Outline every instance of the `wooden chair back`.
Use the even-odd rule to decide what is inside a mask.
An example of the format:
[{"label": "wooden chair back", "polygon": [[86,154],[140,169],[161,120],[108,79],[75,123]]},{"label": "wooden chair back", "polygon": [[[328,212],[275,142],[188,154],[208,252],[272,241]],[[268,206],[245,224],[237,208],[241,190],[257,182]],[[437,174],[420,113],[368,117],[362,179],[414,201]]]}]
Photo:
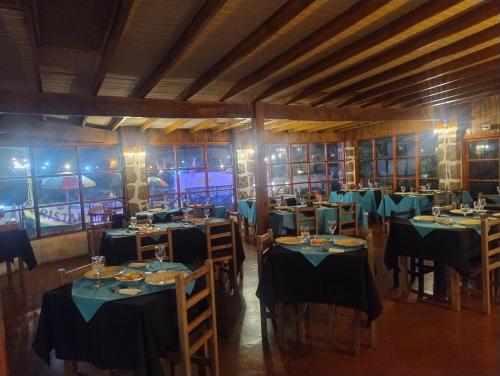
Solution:
[{"label": "wooden chair back", "polygon": [[389,195],[394,193],[394,190],[392,186],[384,186],[380,188],[382,189],[381,190],[382,196],[385,195]]},{"label": "wooden chair back", "polygon": [[[492,282],[492,272],[500,269],[500,219],[489,220],[484,218],[481,222],[481,267],[482,289],[482,300],[483,312],[489,314],[491,313]],[[498,272],[495,272],[496,276],[498,277]],[[500,281],[495,280],[496,284]]]},{"label": "wooden chair back", "polygon": [[312,207],[296,207],[295,210],[295,221],[296,233],[299,234],[301,226],[308,226],[311,232],[315,232],[315,234],[317,230],[316,219],[316,208]]},{"label": "wooden chair back", "polygon": [[456,205],[454,202],[453,204],[449,204],[441,206],[440,207],[440,211],[443,212],[449,212],[451,210],[456,209]]},{"label": "wooden chair back", "polygon": [[338,203],[338,214],[337,221],[339,232],[339,234],[347,234],[354,235],[358,233],[359,213],[357,206],[355,202],[349,202],[345,203]]},{"label": "wooden chair back", "polygon": [[242,237],[243,229],[243,218],[241,214],[237,211],[229,211],[228,214],[228,219],[232,219],[240,235],[240,237]]},{"label": "wooden chair back", "polygon": [[20,227],[19,223],[15,222],[17,223],[10,223],[2,225],[0,225],[0,232],[6,232],[10,231],[19,230],[20,228]]},{"label": "wooden chair back", "polygon": [[[273,233],[272,229],[268,229],[266,233],[262,235],[257,235],[257,258],[258,276],[260,281],[263,271],[263,259],[265,254],[272,248],[273,244]],[[261,333],[263,338],[267,338],[267,319],[274,319],[274,316],[267,309],[264,303],[259,299],[260,308],[261,328]]]},{"label": "wooden chair back", "polygon": [[90,221],[91,224],[95,224],[108,223],[112,221],[112,216],[116,213],[112,210],[110,210],[101,205],[97,206],[95,206],[89,209],[88,214]]},{"label": "wooden chair back", "polygon": [[[137,260],[141,262],[144,258],[144,253],[149,252],[153,252],[154,257],[154,251],[156,246],[161,245],[165,245],[166,255],[165,260],[171,262],[174,260],[173,249],[172,234],[172,230],[173,229],[169,228],[161,231],[147,232],[136,232],[136,246]],[[154,238],[159,238],[159,240],[153,244],[143,244],[144,239],[151,239]]]},{"label": "wooden chair back", "polygon": [[79,266],[71,269],[61,268],[58,269],[59,283],[59,285],[63,285],[71,282],[75,279],[83,276],[83,274],[92,269],[92,264],[84,264],[86,265]]},{"label": "wooden chair back", "polygon": [[[197,364],[201,364],[210,369],[210,375],[215,376],[219,376],[219,367],[217,333],[215,294],[213,264],[212,260],[206,260],[205,265],[186,277],[179,273],[176,277],[176,294],[180,349],[180,359],[186,376],[192,376],[192,361]],[[191,296],[187,297],[186,292],[186,287],[189,283],[203,279],[206,285],[202,290]],[[207,307],[200,313],[195,315],[187,314],[190,308],[203,302],[204,301]]]},{"label": "wooden chair back", "polygon": [[447,193],[449,192],[445,190],[443,193],[434,192],[433,197],[433,204],[435,205],[446,206],[450,204],[450,195]]},{"label": "wooden chair back", "polygon": [[[17,256],[18,262],[19,281],[21,286],[25,286],[24,269],[24,261],[22,256]],[[16,222],[15,223],[11,223],[0,225],[0,232],[4,232],[15,231],[20,229],[20,224]],[[8,260],[5,261],[7,278],[10,284],[12,281],[12,271],[11,262]]]}]

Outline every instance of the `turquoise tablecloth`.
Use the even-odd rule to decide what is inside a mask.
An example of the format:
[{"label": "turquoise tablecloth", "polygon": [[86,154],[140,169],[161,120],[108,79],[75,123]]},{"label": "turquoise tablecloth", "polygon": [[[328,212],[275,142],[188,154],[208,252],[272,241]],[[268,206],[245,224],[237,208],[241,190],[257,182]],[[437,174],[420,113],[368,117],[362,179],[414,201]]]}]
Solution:
[{"label": "turquoise tablecloth", "polygon": [[329,202],[355,202],[358,204],[360,204],[364,212],[373,213],[377,213],[377,208],[375,194],[374,190],[369,189],[362,192],[356,191],[352,191],[346,192],[341,200],[337,192],[331,192],[329,198]]},{"label": "turquoise tablecloth", "polygon": [[[301,253],[312,265],[317,266],[328,256],[334,254],[340,254],[348,252],[357,251],[364,248],[364,246],[356,247],[343,247],[329,243],[324,244],[310,247],[309,250],[304,249],[304,244],[294,245],[288,245],[280,244],[280,246],[288,250]],[[334,238],[348,238],[348,236],[342,235],[335,235]],[[338,251],[335,253],[327,251],[331,247],[333,247]],[[320,234],[319,238],[331,239],[331,236],[321,236]]]},{"label": "turquoise tablecloth", "polygon": [[243,199],[238,201],[238,212],[250,222],[248,223],[255,224],[256,222],[256,207],[255,202],[256,201],[252,200]]},{"label": "turquoise tablecloth", "polygon": [[[72,291],[72,298],[79,311],[86,322],[90,321],[95,314],[103,304],[109,301],[128,298],[132,296],[113,292],[122,287],[142,289],[142,292],[138,295],[144,295],[170,289],[175,289],[175,284],[160,286],[148,285],[143,280],[135,282],[128,282],[119,281],[114,278],[101,280],[101,288],[94,288],[95,281],[84,278],[80,278],[73,282]],[[174,270],[179,271],[192,272],[185,265],[178,263],[171,263],[163,262],[160,268],[160,263],[156,262],[143,269],[145,271]],[[188,285],[186,291],[190,295],[194,287],[194,281]],[[135,270],[141,270],[126,267],[126,271]]]},{"label": "turquoise tablecloth", "polygon": [[415,215],[419,215],[423,212],[432,210],[433,200],[432,196],[429,195],[430,199],[426,196],[404,196],[398,204],[395,203],[389,195],[384,195],[380,204],[377,212],[382,218],[386,218],[391,216],[391,212],[393,211],[397,213],[409,212],[413,208],[415,212]]},{"label": "turquoise tablecloth", "polygon": [[437,229],[449,229],[466,228],[470,228],[476,231],[481,236],[481,225],[469,226],[471,225],[463,226],[459,225],[459,222],[465,218],[458,217],[447,217],[449,218],[453,218],[454,224],[450,226],[438,223],[437,225],[433,222],[427,222],[417,221],[413,219],[409,219],[411,223],[422,238],[426,236],[433,231]]}]

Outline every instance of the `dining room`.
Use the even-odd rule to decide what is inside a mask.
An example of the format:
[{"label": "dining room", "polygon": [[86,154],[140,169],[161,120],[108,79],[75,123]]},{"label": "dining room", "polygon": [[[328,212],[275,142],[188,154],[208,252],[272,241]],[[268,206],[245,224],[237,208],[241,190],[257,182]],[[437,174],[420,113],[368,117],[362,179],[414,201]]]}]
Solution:
[{"label": "dining room", "polygon": [[219,376],[326,375],[499,375],[500,363],[500,1],[489,0],[0,0],[0,359],[0,376],[67,375]]}]

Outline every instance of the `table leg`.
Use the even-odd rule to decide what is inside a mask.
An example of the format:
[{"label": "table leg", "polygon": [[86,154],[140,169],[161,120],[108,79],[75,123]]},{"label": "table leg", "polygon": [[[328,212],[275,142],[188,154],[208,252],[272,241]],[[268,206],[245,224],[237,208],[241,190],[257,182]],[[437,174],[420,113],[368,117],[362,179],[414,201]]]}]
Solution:
[{"label": "table leg", "polygon": [[461,309],[460,283],[460,276],[458,272],[454,269],[448,265],[447,269],[449,278],[449,287],[451,306],[452,310],[459,312]]},{"label": "table leg", "polygon": [[249,223],[247,218],[245,216],[244,218],[244,231],[245,237],[248,241],[249,235]]},{"label": "table leg", "polygon": [[18,269],[20,284],[21,287],[24,287],[25,285],[24,266],[24,261],[22,257],[20,255],[18,258]]},{"label": "table leg", "polygon": [[408,276],[407,257],[405,256],[398,256],[399,264],[399,286],[401,294],[409,294]]},{"label": "table leg", "polygon": [[77,374],[77,365],[76,361],[64,360],[64,375],[67,376],[76,376]]}]

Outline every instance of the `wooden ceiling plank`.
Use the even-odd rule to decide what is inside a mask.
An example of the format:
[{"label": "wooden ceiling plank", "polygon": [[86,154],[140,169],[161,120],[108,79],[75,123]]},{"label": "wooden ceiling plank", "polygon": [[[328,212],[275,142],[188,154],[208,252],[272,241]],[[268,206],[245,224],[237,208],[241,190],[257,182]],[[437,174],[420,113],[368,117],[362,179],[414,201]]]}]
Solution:
[{"label": "wooden ceiling plank", "polygon": [[226,2],[226,0],[206,0],[194,18],[184,30],[176,41],[166,53],[161,61],[151,73],[135,87],[130,96],[138,98],[145,98],[171,68],[177,63],[184,53],[209,22],[213,18]]},{"label": "wooden ceiling plank", "polygon": [[36,3],[32,0],[20,0],[19,3],[23,13],[23,20],[25,25],[30,46],[32,51],[33,67],[32,67],[34,75],[36,82],[37,91],[41,93],[43,92],[43,88],[41,79],[40,68],[39,50],[38,47],[39,44],[36,32],[36,19],[34,18],[36,13]]},{"label": "wooden ceiling plank", "polygon": [[192,119],[182,118],[181,119],[177,119],[177,120],[170,124],[165,128],[164,129],[164,133],[167,134],[171,133],[179,128],[184,125],[188,123]]},{"label": "wooden ceiling plank", "polygon": [[[451,36],[490,18],[500,13],[500,2],[496,1],[481,3],[471,10],[461,14],[439,24],[435,27],[395,45],[351,66],[321,79],[307,86],[291,99],[286,104],[292,103],[344,81],[366,73],[371,70],[382,66],[407,54],[436,42],[441,39]],[[316,105],[323,104],[325,99],[321,99],[314,103]]]},{"label": "wooden ceiling plank", "polygon": [[211,127],[212,126],[216,125],[214,119],[207,119],[202,121],[193,127],[189,129],[189,133],[192,134],[198,132],[202,130],[205,130]]},{"label": "wooden ceiling plank", "polygon": [[[152,118],[191,118],[196,119],[219,118],[254,118],[254,109],[252,103],[222,102],[189,102],[164,99],[151,99],[129,98],[106,96],[88,96],[73,94],[47,93],[42,94],[38,93],[0,92],[0,112],[13,113],[46,114],[53,114],[83,116],[122,116]],[[388,109],[374,108],[337,108],[326,106],[316,108],[306,105],[296,105],[290,106],[261,102],[267,120],[281,119],[313,121],[370,121],[393,120],[428,120],[441,119],[442,115],[438,111],[434,112],[430,109],[420,109],[404,110],[393,108]]]},{"label": "wooden ceiling plank", "polygon": [[461,87],[459,87],[445,91],[441,91],[435,92],[429,95],[424,96],[403,102],[404,103],[404,107],[408,107],[416,105],[421,105],[432,104],[435,102],[443,100],[441,99],[465,94],[476,91],[498,86],[500,85],[500,75],[497,74],[496,76],[492,76],[488,79],[484,81],[475,83]]},{"label": "wooden ceiling plank", "polygon": [[344,125],[348,124],[352,124],[356,122],[347,122],[349,123],[343,122],[340,124],[336,122],[335,123],[331,123],[327,125],[323,125],[323,126],[312,128],[308,130],[306,130],[306,133],[319,132]]},{"label": "wooden ceiling plank", "polygon": [[[497,70],[485,71],[478,66],[475,72],[477,74],[470,76],[462,76],[462,80],[455,77],[460,77],[460,71],[452,73],[456,79],[448,79],[451,75],[442,76],[440,81],[430,81],[428,86],[421,85],[417,88],[412,88],[411,94],[400,96],[402,95],[395,95],[393,99],[388,102],[386,106],[390,106],[401,103],[410,102],[413,100],[421,99],[435,95],[437,92],[442,93],[461,88],[486,82],[494,78],[500,77],[500,59],[496,59],[496,64]],[[477,67],[475,66],[470,69]]]},{"label": "wooden ceiling plank", "polygon": [[[374,97],[384,96],[390,93],[414,84],[418,84],[446,74],[451,71],[453,71],[467,67],[500,55],[500,44],[495,44],[440,65],[424,71],[384,84],[380,85],[356,95],[338,106],[341,107],[361,102]],[[338,98],[335,95],[332,99]]]},{"label": "wooden ceiling plank", "polygon": [[432,51],[395,67],[381,72],[349,85],[334,91],[323,97],[323,103],[319,103],[319,100],[314,101],[313,105],[323,104],[346,95],[350,95],[364,89],[384,82],[396,77],[412,71],[421,67],[426,64],[436,61],[447,56],[452,55],[471,48],[496,38],[500,35],[500,25],[496,24],[481,31],[459,40],[437,50]]},{"label": "wooden ceiling plank", "polygon": [[339,127],[334,130],[336,132],[341,132],[364,128],[385,123],[386,122],[360,122],[352,125]]},{"label": "wooden ceiling plank", "polygon": [[181,100],[187,100],[193,96],[214,80],[230,67],[236,62],[263,44],[276,33],[306,8],[314,2],[310,0],[289,0],[275,12],[255,30],[251,33],[229,52],[224,56],[193,83],[184,90],[176,99]]},{"label": "wooden ceiling plank", "polygon": [[285,66],[318,47],[336,35],[342,32],[368,16],[389,2],[389,0],[375,1],[368,1],[360,0],[345,11],[289,48],[279,55],[256,70],[255,70],[237,82],[229,91],[224,94],[220,100],[223,101],[233,96],[275,73]]},{"label": "wooden ceiling plank", "polygon": [[145,121],[140,125],[140,129],[141,131],[145,131],[153,126],[157,119],[158,118],[150,118]]},{"label": "wooden ceiling plank", "polygon": [[213,128],[212,129],[212,133],[218,133],[223,131],[241,126],[250,122],[250,119],[237,119],[239,120],[231,121],[227,122],[223,124],[221,124]]},{"label": "wooden ceiling plank", "polygon": [[444,107],[448,109],[448,111],[452,111],[450,109],[455,106],[466,103],[470,103],[471,100],[486,97],[497,95],[500,90],[500,87],[499,87],[495,89],[494,90],[476,93],[474,93],[471,95],[465,96],[462,98],[457,99],[449,101],[445,103],[440,103],[432,105],[434,106],[446,106]]},{"label": "wooden ceiling plank", "polygon": [[124,118],[112,118],[110,122],[108,123],[107,128],[108,130],[112,131],[116,131],[122,124],[126,119],[126,117],[122,117]]},{"label": "wooden ceiling plank", "polygon": [[286,126],[291,124],[296,122],[295,121],[285,120],[276,120],[276,122],[267,122],[267,124],[265,124],[265,130],[270,130]]},{"label": "wooden ceiling plank", "polygon": [[359,39],[353,42],[325,57],[301,69],[295,73],[284,78],[274,84],[257,97],[256,100],[261,100],[299,83],[354,56],[391,38],[395,35],[423,21],[427,18],[432,16],[445,10],[459,2],[455,0],[449,1],[434,1],[430,0],[403,16]]},{"label": "wooden ceiling plank", "polygon": [[[432,103],[431,106],[435,106],[434,107],[447,105],[448,106],[451,104],[455,105],[459,102],[464,101],[464,102],[469,101],[474,98],[486,96],[497,95],[500,90],[500,86],[496,86],[498,87],[487,88],[473,92],[466,93],[464,94],[449,98],[445,98],[440,101]],[[413,108],[419,108],[418,106]]]},{"label": "wooden ceiling plank", "polygon": [[100,89],[108,70],[110,64],[122,36],[134,1],[132,0],[121,0],[116,3],[116,7],[112,23],[100,62],[94,78],[94,82],[92,86],[92,95],[98,95]]}]

